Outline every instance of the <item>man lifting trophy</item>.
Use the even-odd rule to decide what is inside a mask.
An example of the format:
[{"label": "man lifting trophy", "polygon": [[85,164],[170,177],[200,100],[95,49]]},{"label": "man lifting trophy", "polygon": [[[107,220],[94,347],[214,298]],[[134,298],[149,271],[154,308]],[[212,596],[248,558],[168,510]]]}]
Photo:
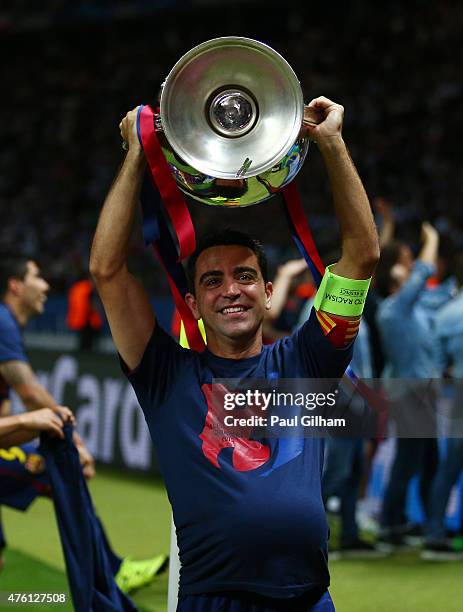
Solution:
[{"label": "man lifting trophy", "polygon": [[[377,236],[367,196],[342,137],[343,107],[321,96],[305,107],[299,82],[286,60],[265,44],[238,36],[205,41],[177,61],[162,87],[158,107],[138,107],[127,114],[119,126],[128,152],[103,206],[92,248],[90,268],[105,309],[124,371],[135,390],[151,434],[172,506],[181,563],[177,611],[334,611],[328,588],[328,530],[321,494],[323,439],[315,437],[259,439],[217,435],[217,415],[211,397],[215,379],[257,379],[340,378],[348,366],[371,275],[380,253]],[[260,203],[282,189],[295,235],[320,286],[309,320],[292,335],[271,345],[262,344],[262,322],[273,297],[263,245],[244,232],[220,230],[196,237],[181,191],[206,204],[239,207]],[[315,141],[325,163],[341,234],[341,258],[325,270],[313,248],[292,181],[304,162],[309,140]],[[127,261],[131,232],[140,196],[146,218],[153,214],[152,242],[164,268],[186,328],[190,350],[180,347],[159,325],[145,289],[131,273]],[[364,297],[353,304],[339,298],[348,290]],[[203,322],[205,335],[198,334],[198,320]],[[189,255],[187,270],[180,263]],[[158,193],[164,204],[161,212]]]}]

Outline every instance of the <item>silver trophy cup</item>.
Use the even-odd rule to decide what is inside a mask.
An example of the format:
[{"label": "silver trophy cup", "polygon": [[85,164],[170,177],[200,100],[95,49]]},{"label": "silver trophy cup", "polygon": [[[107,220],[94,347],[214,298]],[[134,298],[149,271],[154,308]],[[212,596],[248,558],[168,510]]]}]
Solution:
[{"label": "silver trophy cup", "polygon": [[292,68],[280,54],[261,42],[241,37],[225,37],[207,41],[193,48],[180,59],[171,70],[162,86],[158,103],[160,114],[155,120],[158,137],[164,154],[180,189],[186,194],[205,204],[219,206],[248,206],[263,202],[290,182],[301,168],[308,150],[309,139],[301,134],[304,112],[303,96],[300,84]]}]

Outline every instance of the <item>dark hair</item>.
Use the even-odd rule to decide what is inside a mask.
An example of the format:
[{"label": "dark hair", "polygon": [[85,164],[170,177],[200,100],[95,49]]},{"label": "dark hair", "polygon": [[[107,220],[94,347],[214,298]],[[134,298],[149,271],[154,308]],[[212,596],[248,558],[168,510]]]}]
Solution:
[{"label": "dark hair", "polygon": [[8,255],[6,256],[0,256],[0,299],[4,299],[5,296],[8,289],[8,282],[10,278],[14,278],[24,280],[27,272],[27,264],[30,259],[24,256],[12,256]]},{"label": "dark hair", "polygon": [[399,241],[392,241],[381,248],[381,255],[375,273],[375,284],[374,284],[376,291],[380,297],[384,298],[388,297],[395,282],[391,275],[391,271],[393,267],[399,260],[401,250],[405,244]]},{"label": "dark hair", "polygon": [[243,232],[232,229],[225,229],[206,234],[199,242],[195,251],[190,257],[187,263],[187,274],[190,292],[194,293],[194,282],[197,258],[206,249],[217,246],[226,246],[239,245],[250,249],[256,256],[263,279],[266,284],[268,281],[268,266],[266,254],[260,241]]}]

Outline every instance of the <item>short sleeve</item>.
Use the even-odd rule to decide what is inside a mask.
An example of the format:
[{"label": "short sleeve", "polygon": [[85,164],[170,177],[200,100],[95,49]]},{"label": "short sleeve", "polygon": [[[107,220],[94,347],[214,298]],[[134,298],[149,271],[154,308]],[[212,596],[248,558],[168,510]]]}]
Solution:
[{"label": "short sleeve", "polygon": [[336,348],[324,334],[317,319],[314,308],[312,308],[309,318],[291,337],[300,354],[308,377],[329,378],[338,378],[343,375],[352,358],[353,347],[354,341],[344,348]]},{"label": "short sleeve", "polygon": [[178,345],[157,323],[140,363],[135,369],[130,371],[120,356],[121,367],[134,389],[142,409],[146,411],[147,407],[161,404],[171,392],[178,380],[179,372],[185,364],[192,359],[193,352]]},{"label": "short sleeve", "polygon": [[23,343],[20,330],[17,326],[1,317],[0,320],[0,362],[15,361],[19,361],[28,362]]}]

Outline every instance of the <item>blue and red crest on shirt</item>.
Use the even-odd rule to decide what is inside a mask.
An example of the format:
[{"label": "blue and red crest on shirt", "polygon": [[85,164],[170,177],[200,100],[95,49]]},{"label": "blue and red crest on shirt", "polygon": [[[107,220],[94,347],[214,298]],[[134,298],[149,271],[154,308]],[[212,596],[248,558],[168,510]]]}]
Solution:
[{"label": "blue and red crest on shirt", "polygon": [[[207,459],[220,470],[218,457],[223,448],[233,448],[232,457],[232,463],[234,468],[239,471],[249,471],[259,468],[270,459],[270,447],[247,437],[235,437],[227,433],[224,428],[224,418],[227,413],[224,408],[224,395],[230,391],[225,386],[216,384],[203,384],[202,388],[208,408],[204,429],[200,435],[202,442],[202,450]],[[248,436],[252,430],[252,426],[242,428],[243,436]]]}]

